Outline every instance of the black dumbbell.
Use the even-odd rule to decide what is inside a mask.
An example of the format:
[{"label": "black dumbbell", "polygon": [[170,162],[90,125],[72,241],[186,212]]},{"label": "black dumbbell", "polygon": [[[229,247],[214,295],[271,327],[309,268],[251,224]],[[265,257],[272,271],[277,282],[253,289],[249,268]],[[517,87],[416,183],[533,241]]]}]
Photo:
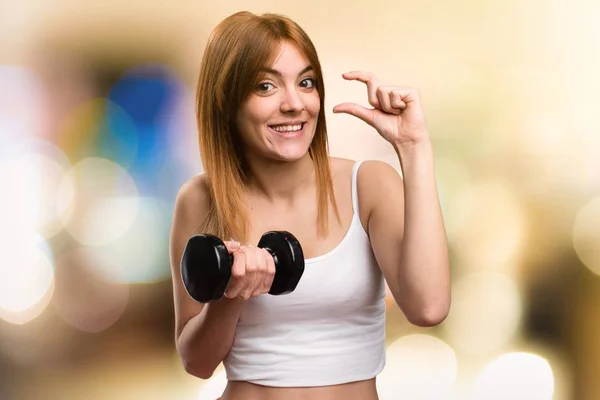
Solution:
[{"label": "black dumbbell", "polygon": [[[231,277],[231,268],[233,261],[233,257],[228,251],[223,241],[214,235],[206,234],[193,235],[188,241],[182,255],[181,266],[181,273],[184,286],[190,297],[198,302],[205,303],[221,299]],[[270,231],[263,234],[257,246],[268,251],[273,256],[276,271],[272,285],[268,293],[272,295],[280,295],[292,292],[296,287],[304,271],[305,266],[303,253],[299,242],[291,233],[284,231]]]}]

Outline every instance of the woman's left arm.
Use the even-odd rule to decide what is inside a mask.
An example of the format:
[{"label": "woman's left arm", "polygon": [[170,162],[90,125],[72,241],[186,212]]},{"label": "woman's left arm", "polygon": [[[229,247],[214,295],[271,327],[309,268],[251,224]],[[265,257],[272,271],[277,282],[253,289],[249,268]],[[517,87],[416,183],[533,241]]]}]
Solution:
[{"label": "woman's left arm", "polygon": [[449,312],[450,302],[450,276],[447,240],[434,172],[433,151],[426,126],[418,91],[411,88],[383,85],[371,74],[358,71],[344,74],[344,78],[364,82],[367,86],[370,104],[375,108],[370,109],[351,103],[344,103],[336,106],[333,112],[343,112],[356,116],[375,128],[393,147],[399,157],[403,178],[388,164],[381,162],[368,162],[362,172],[371,209],[368,226],[369,234],[375,256],[396,302],[411,323],[420,326],[433,326],[443,321]]}]

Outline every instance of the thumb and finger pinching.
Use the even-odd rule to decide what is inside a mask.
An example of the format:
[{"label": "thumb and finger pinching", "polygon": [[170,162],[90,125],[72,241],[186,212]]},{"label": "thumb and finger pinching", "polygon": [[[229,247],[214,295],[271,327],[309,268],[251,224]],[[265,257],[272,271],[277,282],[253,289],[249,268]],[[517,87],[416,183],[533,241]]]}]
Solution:
[{"label": "thumb and finger pinching", "polygon": [[333,109],[333,113],[346,113],[354,116],[360,119],[369,124],[372,124],[374,113],[373,109],[369,109],[355,103],[343,103],[336,105]]}]

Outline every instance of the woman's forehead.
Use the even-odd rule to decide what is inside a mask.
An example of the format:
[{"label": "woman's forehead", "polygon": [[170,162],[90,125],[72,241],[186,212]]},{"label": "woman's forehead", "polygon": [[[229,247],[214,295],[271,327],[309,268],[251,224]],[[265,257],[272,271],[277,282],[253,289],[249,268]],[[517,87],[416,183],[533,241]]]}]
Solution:
[{"label": "woman's forehead", "polygon": [[276,56],[271,64],[265,70],[265,72],[283,76],[295,76],[307,71],[311,67],[310,62],[302,50],[292,42],[287,41],[279,44],[276,48]]}]

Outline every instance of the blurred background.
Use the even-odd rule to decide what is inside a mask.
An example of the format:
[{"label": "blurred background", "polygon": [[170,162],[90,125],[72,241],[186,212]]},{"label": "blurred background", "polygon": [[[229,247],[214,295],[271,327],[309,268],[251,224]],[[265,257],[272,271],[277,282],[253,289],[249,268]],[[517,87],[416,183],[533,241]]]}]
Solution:
[{"label": "blurred background", "polygon": [[209,32],[225,17],[239,10],[284,13],[298,22],[315,42],[324,70],[331,155],[356,159],[380,159],[400,168],[393,149],[361,120],[330,112],[334,105],[348,100],[367,105],[364,86],[341,79],[343,71],[370,70],[386,82],[420,88],[435,150],[437,179],[451,248],[453,303],[449,318],[436,328],[419,328],[409,325],[396,305],[387,302],[387,367],[377,380],[381,399],[532,399],[541,400],[600,399],[600,117],[600,4],[597,0],[371,1],[305,1],[286,4],[275,0],[118,2],[5,0],[0,4],[0,323],[0,399],[215,399],[226,383],[222,366],[208,382],[186,375],[174,348],[174,324],[168,241],[175,196],[182,182],[203,171],[196,138],[194,92],[201,57]]}]

